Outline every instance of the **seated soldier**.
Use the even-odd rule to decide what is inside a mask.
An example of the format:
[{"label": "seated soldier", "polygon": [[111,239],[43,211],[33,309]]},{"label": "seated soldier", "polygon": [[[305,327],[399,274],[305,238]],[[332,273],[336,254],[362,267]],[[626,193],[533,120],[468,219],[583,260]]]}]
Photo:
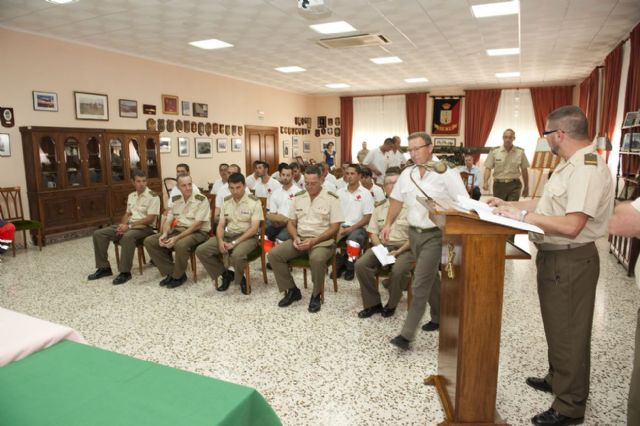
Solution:
[{"label": "seated soldier", "polygon": [[[224,202],[224,199],[231,194],[228,183],[228,176],[227,179],[227,183],[223,184],[218,190],[216,194],[215,200],[214,217],[216,224],[219,218],[220,210]],[[227,169],[227,175],[229,176],[235,173],[241,173],[241,169],[239,165],[235,164],[230,164]],[[250,193],[248,188],[245,183],[245,192]],[[246,184],[246,178],[245,181]]]},{"label": "seated soldier", "polygon": [[386,200],[385,194],[382,188],[374,183],[371,170],[367,168],[361,168],[361,177],[360,182],[362,186],[370,192],[373,198],[375,203]]},{"label": "seated soldier", "polygon": [[[176,178],[181,175],[185,175],[190,176],[190,168],[188,164],[184,163],[180,163],[176,165]],[[169,194],[169,198],[167,204],[167,208],[171,209],[173,200],[174,197],[181,194],[180,190],[177,184],[172,188]],[[193,185],[192,190],[194,194],[200,194],[199,188],[195,185]]]},{"label": "seated soldier", "polygon": [[[345,180],[347,183],[347,187],[336,191],[341,203],[342,210],[344,214],[344,221],[338,234],[337,239],[338,243],[345,240],[347,247],[346,251],[338,256],[337,263],[337,275],[341,276],[344,271],[344,280],[352,280],[354,277],[354,263],[367,237],[366,227],[370,220],[374,206],[374,202],[370,192],[360,184],[360,167],[356,164],[350,164],[345,171]],[[352,250],[351,245],[356,247],[355,253],[349,254],[348,252]]]},{"label": "seated soldier", "polygon": [[300,190],[297,186],[293,184],[292,171],[290,165],[286,165],[281,168],[280,173],[282,187],[273,193],[268,203],[267,224],[266,222],[265,236],[271,241],[279,240],[285,241],[291,238],[287,230],[288,215],[292,201],[296,195]]},{"label": "seated soldier", "polygon": [[[181,194],[173,197],[172,206],[168,211],[167,216],[160,233],[149,236],[144,241],[144,245],[158,269],[165,278],[160,281],[160,285],[169,288],[174,288],[183,284],[186,280],[186,271],[191,252],[200,244],[208,239],[211,226],[210,218],[211,214],[210,205],[207,197],[201,194],[194,194],[191,177],[187,175],[179,175],[176,182]],[[175,250],[175,264],[172,257],[172,250]]]},{"label": "seated soldier", "polygon": [[[376,272],[382,267],[372,249],[368,251],[356,262],[355,269],[360,286],[364,309],[357,314],[361,318],[367,318],[379,312],[384,317],[389,317],[394,315],[396,307],[402,296],[402,292],[406,289],[410,279],[411,268],[414,261],[408,239],[408,223],[406,217],[406,205],[403,205],[401,212],[392,226],[388,243],[384,244],[390,255],[396,257],[396,262],[390,265],[390,275],[388,288],[389,292],[389,298],[387,304],[382,308],[380,295],[376,283]],[[372,243],[375,246],[382,244],[378,236],[386,219],[390,202],[386,199],[377,203],[367,229]],[[387,172],[384,181],[385,191],[388,196],[391,192],[400,174]]]},{"label": "seated soldier", "polygon": [[137,242],[143,240],[154,233],[153,227],[160,212],[160,199],[158,195],[147,187],[147,181],[145,173],[139,169],[133,172],[133,181],[135,189],[128,197],[126,210],[119,225],[113,225],[96,230],[93,234],[94,254],[97,271],[87,277],[89,281],[112,275],[112,271],[108,259],[108,249],[110,241],[118,241],[122,250],[118,267],[120,274],[111,282],[115,285],[123,284],[131,279],[131,269]]},{"label": "seated soldier", "polygon": [[15,226],[13,223],[7,222],[1,219],[0,220],[0,254],[5,253],[11,246],[13,242],[15,233]]},{"label": "seated soldier", "polygon": [[217,291],[226,291],[232,281],[239,285],[243,294],[248,294],[244,272],[248,261],[247,256],[258,244],[257,235],[260,223],[263,219],[262,205],[259,199],[251,194],[247,194],[245,190],[245,177],[239,173],[234,173],[228,177],[229,190],[232,194],[226,197],[220,211],[220,219],[216,229],[216,236],[210,239],[196,249],[196,255],[212,278],[216,280],[218,276],[222,275],[222,282]]},{"label": "seated soldier", "polygon": [[289,269],[288,261],[308,253],[313,285],[313,291],[308,308],[309,312],[318,312],[321,307],[320,293],[323,288],[327,269],[327,263],[335,253],[335,237],[343,220],[343,215],[338,197],[322,188],[322,171],[316,166],[308,166],[305,171],[305,184],[307,189],[297,193],[294,199],[288,215],[288,229],[291,239],[273,248],[268,254],[268,258],[273,270],[279,290],[286,292],[284,298],[279,301],[278,306],[286,307],[301,299],[301,292],[296,286]]}]

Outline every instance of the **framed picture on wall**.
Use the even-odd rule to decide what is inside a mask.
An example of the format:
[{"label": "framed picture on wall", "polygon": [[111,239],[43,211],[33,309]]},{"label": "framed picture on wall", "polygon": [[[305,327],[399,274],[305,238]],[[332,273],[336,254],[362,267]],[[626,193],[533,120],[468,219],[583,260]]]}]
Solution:
[{"label": "framed picture on wall", "polygon": [[37,91],[33,91],[33,109],[37,111],[47,111],[54,112],[58,111],[58,104],[57,93]]},{"label": "framed picture on wall", "polygon": [[119,99],[119,113],[120,117],[129,118],[137,118],[138,116],[137,105],[137,101],[124,99]]},{"label": "framed picture on wall", "polygon": [[299,147],[299,138],[295,137],[293,137],[292,140],[292,146],[295,147]]},{"label": "framed picture on wall", "polygon": [[208,104],[200,103],[195,103],[194,101],[193,106],[193,116],[196,117],[200,117],[207,118],[208,116]]},{"label": "framed picture on wall", "polygon": [[195,158],[213,158],[213,150],[212,146],[213,140],[210,138],[205,138],[195,137]]},{"label": "framed picture on wall", "polygon": [[217,152],[227,152],[227,144],[228,140],[225,138],[220,138],[218,139],[217,140]]},{"label": "framed picture on wall", "polygon": [[285,157],[289,157],[290,153],[290,141],[288,140],[283,140],[283,156]]},{"label": "framed picture on wall", "polygon": [[170,95],[161,95],[162,103],[162,113],[167,114],[178,115],[178,110],[179,100],[178,96]]},{"label": "framed picture on wall", "polygon": [[456,146],[456,138],[433,138],[434,146]]},{"label": "framed picture on wall", "polygon": [[108,106],[108,96],[105,94],[90,93],[74,91],[76,120],[99,120],[108,121],[109,119]]},{"label": "framed picture on wall", "polygon": [[170,153],[171,151],[171,138],[169,137],[160,137],[160,152],[163,153]]},{"label": "framed picture on wall", "polygon": [[242,139],[240,138],[233,138],[231,141],[231,151],[234,152],[240,152],[242,149]]},{"label": "framed picture on wall", "polygon": [[311,142],[309,141],[304,141],[303,144],[303,152],[306,153],[310,153],[311,151]]},{"label": "framed picture on wall", "polygon": [[297,157],[301,156],[299,154],[299,148],[295,147],[293,147],[292,150],[292,155],[293,157]]},{"label": "framed picture on wall", "polygon": [[178,146],[178,155],[181,157],[188,157],[189,155],[189,138],[185,137],[179,137],[177,138]]},{"label": "framed picture on wall", "polygon": [[10,135],[4,133],[0,133],[0,156],[5,157],[9,157],[11,156]]},{"label": "framed picture on wall", "polygon": [[323,128],[326,127],[326,116],[318,116],[317,121],[318,119],[318,126],[319,128]]},{"label": "framed picture on wall", "polygon": [[186,116],[190,116],[191,114],[191,105],[190,101],[183,101],[185,100],[181,101],[181,109],[182,115]]},{"label": "framed picture on wall", "polygon": [[148,115],[156,115],[156,105],[147,104],[143,104],[143,114]]}]

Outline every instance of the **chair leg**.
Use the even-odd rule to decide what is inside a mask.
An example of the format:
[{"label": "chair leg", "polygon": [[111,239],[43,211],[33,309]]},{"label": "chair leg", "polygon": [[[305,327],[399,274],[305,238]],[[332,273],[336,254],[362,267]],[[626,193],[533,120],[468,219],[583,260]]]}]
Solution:
[{"label": "chair leg", "polygon": [[137,246],[137,254],[138,256],[139,272],[141,276],[143,273],[143,269],[145,261],[144,260],[144,247],[142,246]]},{"label": "chair leg", "polygon": [[247,266],[245,268],[245,273],[247,288],[247,293],[250,294],[251,294],[252,289],[251,288],[251,283],[250,268],[248,263]]},{"label": "chair leg", "polygon": [[307,289],[307,272],[306,268],[303,268],[304,288]]},{"label": "chair leg", "polygon": [[14,233],[14,237],[12,241],[12,249],[13,257],[16,257],[16,244],[15,235]]},{"label": "chair leg", "polygon": [[263,280],[265,285],[267,285],[268,284],[267,277],[266,258],[264,252],[261,255],[262,270]]},{"label": "chair leg", "polygon": [[332,276],[333,280],[334,292],[337,292],[338,288],[336,270],[336,255],[334,254],[332,262]]}]

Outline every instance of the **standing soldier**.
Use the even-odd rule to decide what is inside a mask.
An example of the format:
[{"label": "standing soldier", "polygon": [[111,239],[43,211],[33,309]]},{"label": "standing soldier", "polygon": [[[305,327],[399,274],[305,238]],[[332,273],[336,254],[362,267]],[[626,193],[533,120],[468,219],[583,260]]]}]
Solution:
[{"label": "standing soldier", "polygon": [[320,293],[324,286],[325,277],[328,269],[327,262],[336,253],[335,237],[343,220],[343,215],[338,197],[322,188],[322,173],[318,166],[308,166],[305,171],[305,183],[306,189],[296,194],[289,213],[288,229],[291,239],[277,246],[270,251],[268,257],[271,265],[280,291],[286,291],[284,298],[277,304],[281,307],[286,307],[301,299],[301,293],[294,283],[288,264],[289,261],[308,253],[313,285],[313,291],[308,308],[309,312],[318,312],[321,307]]},{"label": "standing soldier", "polygon": [[[392,256],[396,257],[396,261],[390,266],[389,297],[387,304],[383,307],[376,283],[375,274],[381,268],[381,264],[372,250],[367,250],[363,256],[356,262],[355,269],[360,286],[364,309],[357,314],[361,318],[367,318],[379,312],[384,317],[390,317],[394,315],[396,307],[410,279],[411,268],[414,258],[409,245],[407,213],[407,208],[404,204],[397,218],[391,227],[388,242],[384,245]],[[386,199],[377,203],[367,229],[373,246],[382,245],[378,235],[386,219],[389,208],[389,201]],[[387,195],[391,193],[398,178],[399,173],[387,172],[384,181],[384,189]]]},{"label": "standing soldier", "polygon": [[[210,207],[207,197],[201,194],[194,194],[191,177],[187,175],[178,175],[177,185],[181,193],[172,198],[172,206],[169,211],[160,233],[147,237],[144,241],[144,245],[158,269],[165,278],[160,281],[160,285],[169,288],[174,288],[183,284],[186,280],[186,271],[191,252],[200,244],[207,240],[211,225],[210,217],[211,213]],[[172,258],[171,250],[175,250],[175,264]]]},{"label": "standing soldier", "polygon": [[528,169],[530,166],[527,158],[524,149],[513,145],[515,138],[515,132],[511,129],[506,129],[503,134],[503,146],[497,147],[490,151],[484,164],[485,168],[483,188],[486,192],[489,188],[488,183],[494,168],[493,196],[506,201],[518,201],[521,195],[524,197],[528,196]]},{"label": "standing soldier", "polygon": [[123,216],[119,225],[114,225],[96,230],[93,234],[94,252],[97,271],[88,276],[89,281],[112,275],[112,271],[108,259],[108,247],[110,241],[119,241],[122,251],[118,267],[120,274],[112,281],[114,285],[123,284],[131,279],[131,271],[133,259],[137,243],[154,233],[153,226],[160,212],[160,199],[157,194],[150,190],[147,186],[146,174],[140,170],[136,170],[133,175],[133,180],[135,191],[128,195],[126,212]]},{"label": "standing soldier", "polygon": [[248,261],[247,256],[258,244],[257,234],[259,229],[260,222],[263,218],[263,212],[260,200],[256,197],[245,192],[245,177],[239,173],[235,173],[229,176],[228,183],[231,194],[225,198],[224,203],[221,208],[220,219],[216,231],[216,236],[200,246],[196,249],[196,255],[212,278],[216,280],[218,276],[222,275],[222,283],[216,290],[221,291],[226,291],[232,281],[239,285],[243,294],[248,294],[246,280],[244,273]]},{"label": "standing soldier", "polygon": [[549,369],[545,377],[528,377],[525,382],[532,388],[554,394],[555,398],[551,408],[533,417],[531,422],[536,425],[565,425],[582,423],[589,391],[591,333],[597,282],[599,275],[599,255],[594,241],[607,235],[607,225],[613,202],[613,181],[608,167],[597,153],[588,136],[588,123],[585,114],[577,106],[563,106],[548,115],[544,133],[552,152],[563,158],[548,182],[540,199],[517,202],[505,202],[496,198],[489,200],[490,204],[498,206],[496,212],[507,217],[536,225],[544,230],[545,234],[530,234],[530,238],[537,246],[537,284],[542,317],[548,348]]}]

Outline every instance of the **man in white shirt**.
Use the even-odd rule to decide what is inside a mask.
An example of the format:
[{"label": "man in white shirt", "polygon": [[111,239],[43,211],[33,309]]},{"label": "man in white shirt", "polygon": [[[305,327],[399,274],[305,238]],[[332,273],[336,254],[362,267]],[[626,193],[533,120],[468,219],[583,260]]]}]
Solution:
[{"label": "man in white shirt", "polygon": [[[473,179],[473,187],[472,191],[471,196],[474,200],[479,200],[481,196],[481,193],[479,185],[482,181],[482,177],[480,169],[474,163],[473,155],[467,154],[464,157],[465,164],[458,167],[459,172],[470,173],[469,180]],[[469,185],[466,182],[465,185]]]},{"label": "man in white shirt", "polygon": [[375,177],[378,184],[383,184],[384,175],[388,166],[388,162],[386,154],[393,149],[394,145],[393,139],[387,138],[382,145],[378,148],[371,150],[365,159],[363,165],[370,169]]},{"label": "man in white shirt", "polygon": [[401,140],[399,136],[394,136],[393,139],[394,144],[393,149],[387,152],[388,164],[388,168],[395,167],[401,168],[405,165],[406,161],[405,157],[401,150]]},{"label": "man in white shirt", "polygon": [[415,337],[417,329],[426,309],[427,300],[431,307],[431,321],[423,325],[423,331],[433,331],[439,328],[440,279],[438,271],[442,253],[442,232],[429,218],[429,211],[416,198],[426,196],[457,200],[458,196],[465,197],[469,196],[457,170],[448,168],[441,174],[424,166],[432,160],[433,143],[430,136],[424,132],[417,132],[409,135],[409,152],[415,165],[404,169],[390,196],[390,204],[388,214],[379,237],[383,244],[389,241],[391,227],[400,213],[404,204],[407,208],[407,221],[409,225],[409,238],[411,249],[416,260],[413,283],[413,300],[400,334],[390,342],[403,350],[408,350],[411,342]]},{"label": "man in white shirt", "polygon": [[337,179],[333,175],[329,173],[329,168],[327,164],[323,162],[317,164],[321,168],[323,181],[322,188],[329,192],[336,193],[337,191],[337,185],[336,187]]},{"label": "man in white shirt", "polygon": [[305,187],[304,178],[304,174],[302,173],[300,164],[297,162],[293,162],[289,164],[289,165],[292,171],[292,181],[294,185],[298,186],[301,190],[306,188]]},{"label": "man in white shirt", "polygon": [[263,198],[267,198],[267,202],[268,202],[273,192],[280,188],[281,188],[281,184],[273,177],[269,175],[269,164],[261,160],[256,166],[257,179],[254,188],[254,193],[256,197]]},{"label": "man in white shirt", "polygon": [[[215,222],[219,222],[218,221],[220,210],[224,202],[224,200],[227,196],[232,195],[227,182],[217,192],[215,200],[214,219]],[[235,164],[228,165],[227,174],[229,176],[234,173],[241,173],[241,169],[239,165]],[[245,181],[245,192],[249,193],[250,192],[246,185],[246,179]]]},{"label": "man in white shirt", "polygon": [[296,195],[300,190],[293,182],[292,171],[290,165],[284,165],[280,171],[282,186],[272,194],[268,203],[268,207],[267,220],[265,234],[268,239],[272,241],[278,240],[283,241],[291,239],[287,229],[288,216],[291,204]]},{"label": "man in white shirt", "polygon": [[245,180],[246,186],[249,190],[254,190],[255,184],[257,183],[258,177],[256,169],[258,164],[262,161],[258,160],[257,160],[253,162],[253,168],[252,173],[247,176]]},{"label": "man in white shirt", "polygon": [[219,166],[219,170],[220,178],[215,181],[211,189],[211,194],[216,195],[219,190],[223,186],[227,183],[228,175],[227,168],[228,170],[229,165],[226,163],[221,163]]},{"label": "man in white shirt", "polygon": [[[190,176],[190,169],[187,163],[179,163],[176,167],[176,176],[185,175]],[[178,195],[182,194],[178,187],[177,183],[172,189],[169,194],[167,204],[167,208],[171,208],[173,204],[173,198]],[[200,194],[200,190],[196,185],[192,185],[192,192],[194,196]]]},{"label": "man in white shirt", "polygon": [[341,166],[341,171],[342,177],[336,180],[336,188],[339,189],[347,187],[347,183],[344,178],[344,174],[346,170],[349,165],[349,163],[343,163]]},{"label": "man in white shirt", "polygon": [[[344,240],[349,247],[350,242],[356,243],[361,250],[367,237],[366,227],[370,220],[374,207],[373,198],[368,190],[360,185],[360,167],[356,164],[350,164],[345,171],[345,180],[349,183],[347,187],[337,191],[344,215],[344,219],[337,237],[338,242]],[[337,276],[340,276],[344,271],[344,279],[349,280],[353,280],[355,272],[354,267],[357,256],[349,256],[346,252],[337,257]]]},{"label": "man in white shirt", "polygon": [[[375,184],[374,184],[371,171],[366,168],[362,168],[361,173],[360,182],[362,186],[370,192],[373,198],[375,203],[377,203],[386,199],[385,193],[382,188]],[[397,173],[399,174],[399,170]]]}]

